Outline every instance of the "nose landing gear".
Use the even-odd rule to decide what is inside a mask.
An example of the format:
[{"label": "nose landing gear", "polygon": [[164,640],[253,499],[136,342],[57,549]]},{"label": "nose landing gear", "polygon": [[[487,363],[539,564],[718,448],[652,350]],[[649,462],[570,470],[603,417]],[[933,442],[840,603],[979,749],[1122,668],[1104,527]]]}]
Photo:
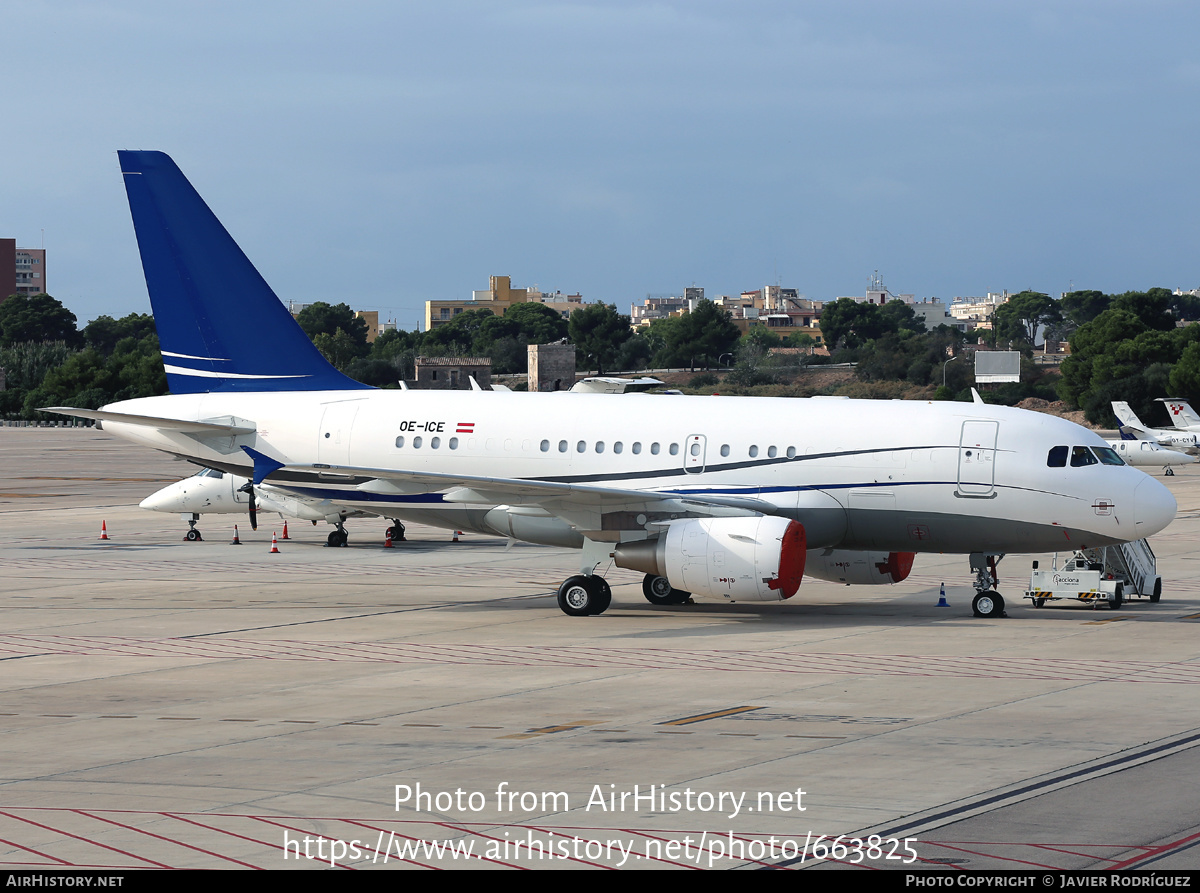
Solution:
[{"label": "nose landing gear", "polygon": [[971,553],[970,558],[971,569],[976,573],[974,587],[977,593],[972,602],[973,615],[977,617],[991,619],[1007,616],[1003,597],[995,590],[999,583],[996,567],[1005,555],[995,554]]}]

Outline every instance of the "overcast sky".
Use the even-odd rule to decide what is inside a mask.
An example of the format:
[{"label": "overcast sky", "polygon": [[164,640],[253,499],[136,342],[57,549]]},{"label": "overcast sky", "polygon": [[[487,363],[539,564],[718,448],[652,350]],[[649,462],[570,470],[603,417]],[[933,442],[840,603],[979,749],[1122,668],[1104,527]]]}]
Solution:
[{"label": "overcast sky", "polygon": [[876,269],[892,292],[947,299],[996,291],[1199,287],[1200,5],[1193,2],[929,2],[453,2],[91,2],[7,0],[0,69],[9,99],[0,191],[0,236],[46,250],[49,287],[81,320],[150,310],[115,153],[122,147],[170,153],[283,300],[346,302],[414,329],[427,299],[466,298],[493,274],[618,305],[700,284],[712,297],[778,282],[820,301],[863,292]]}]

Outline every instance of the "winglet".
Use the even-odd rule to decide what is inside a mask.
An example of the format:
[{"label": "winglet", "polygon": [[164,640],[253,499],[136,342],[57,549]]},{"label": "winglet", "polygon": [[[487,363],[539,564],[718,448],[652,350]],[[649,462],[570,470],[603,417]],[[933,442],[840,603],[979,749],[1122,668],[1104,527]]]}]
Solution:
[{"label": "winglet", "polygon": [[252,481],[254,485],[261,484],[265,478],[286,464],[269,457],[258,451],[246,446],[242,446],[243,451],[252,459],[254,464]]}]

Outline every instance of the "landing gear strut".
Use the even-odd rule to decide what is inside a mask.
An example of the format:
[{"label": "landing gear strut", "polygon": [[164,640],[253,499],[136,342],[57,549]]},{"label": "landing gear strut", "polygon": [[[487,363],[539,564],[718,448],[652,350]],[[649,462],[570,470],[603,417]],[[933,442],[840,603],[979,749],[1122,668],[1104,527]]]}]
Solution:
[{"label": "landing gear strut", "polygon": [[203,541],[200,531],[196,529],[196,525],[199,519],[199,514],[193,513],[190,519],[188,519],[189,529],[185,534],[184,540],[190,542]]},{"label": "landing gear strut", "polygon": [[344,523],[340,521],[336,523],[336,529],[330,532],[328,536],[326,546],[329,547],[345,547],[348,542],[348,534],[344,527]]},{"label": "landing gear strut", "polygon": [[995,590],[999,582],[996,567],[1004,555],[985,555],[981,553],[971,553],[970,558],[971,567],[976,573],[974,587],[977,593],[972,602],[972,607],[974,616],[988,619],[1006,617],[1004,601],[1001,595]]}]

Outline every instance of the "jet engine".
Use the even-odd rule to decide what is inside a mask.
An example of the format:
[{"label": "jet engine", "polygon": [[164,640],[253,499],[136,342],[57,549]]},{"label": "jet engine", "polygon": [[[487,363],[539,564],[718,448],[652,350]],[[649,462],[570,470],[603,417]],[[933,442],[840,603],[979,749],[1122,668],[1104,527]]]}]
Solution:
[{"label": "jet engine", "polygon": [[892,584],[903,581],[910,573],[916,553],[837,550],[814,550],[808,553],[805,572],[811,577],[832,582],[862,585]]},{"label": "jet engine", "polygon": [[790,598],[797,590],[805,571],[806,537],[803,525],[796,521],[774,516],[690,519],[670,522],[658,539],[619,544],[614,553],[615,565],[667,578],[673,587],[701,596],[719,596],[734,600],[776,600]]}]

